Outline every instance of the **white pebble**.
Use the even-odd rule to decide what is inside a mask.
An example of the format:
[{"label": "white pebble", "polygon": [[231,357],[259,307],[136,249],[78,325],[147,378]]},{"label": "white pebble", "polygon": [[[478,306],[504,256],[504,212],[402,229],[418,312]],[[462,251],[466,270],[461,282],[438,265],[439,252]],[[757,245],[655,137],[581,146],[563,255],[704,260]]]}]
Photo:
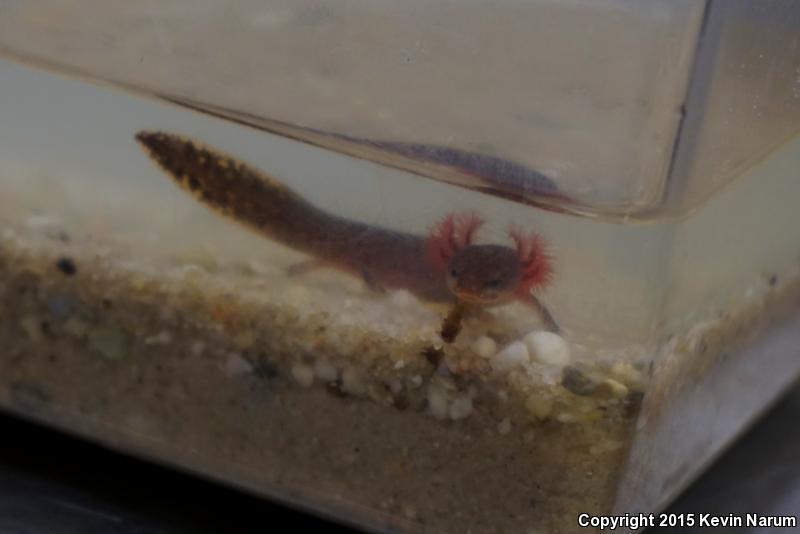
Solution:
[{"label": "white pebble", "polygon": [[456,398],[451,404],[448,411],[449,417],[453,420],[461,420],[467,418],[472,412],[473,408],[472,399],[465,396]]},{"label": "white pebble", "polygon": [[423,379],[421,375],[414,375],[410,380],[412,386],[416,388],[420,387],[423,383]]},{"label": "white pebble", "polygon": [[620,382],[611,378],[607,378],[603,383],[614,397],[621,398],[625,397],[629,392],[628,387]]},{"label": "white pebble", "polygon": [[503,372],[508,371],[519,365],[529,361],[529,354],[526,345],[519,341],[515,341],[491,358],[491,365],[494,370]]},{"label": "white pebble", "polygon": [[448,415],[448,397],[447,392],[443,389],[435,386],[428,388],[427,399],[430,412],[436,419],[445,419]]},{"label": "white pebble", "polygon": [[563,338],[559,335],[552,332],[540,331],[534,331],[525,336],[524,342],[529,352],[531,358],[538,362],[550,365],[562,367],[568,364],[571,358],[569,347]]},{"label": "white pebble", "polygon": [[634,366],[627,362],[617,362],[612,366],[611,373],[622,382],[629,384],[639,384],[642,379],[642,374]]},{"label": "white pebble", "polygon": [[232,353],[227,356],[224,367],[225,374],[231,377],[250,373],[253,369],[252,365],[240,355],[237,353]]},{"label": "white pebble", "polygon": [[291,369],[292,374],[297,383],[304,387],[310,387],[314,381],[314,370],[311,366],[303,364],[294,364]]},{"label": "white pebble", "polygon": [[335,382],[338,378],[338,369],[328,361],[321,358],[314,363],[314,372],[317,378],[324,382]]},{"label": "white pebble", "polygon": [[510,419],[504,417],[497,426],[497,430],[500,435],[506,435],[511,432],[512,427]]},{"label": "white pebble", "polygon": [[484,358],[490,358],[496,354],[497,349],[497,345],[495,341],[487,336],[481,336],[474,342],[473,347],[473,351],[480,356]]}]

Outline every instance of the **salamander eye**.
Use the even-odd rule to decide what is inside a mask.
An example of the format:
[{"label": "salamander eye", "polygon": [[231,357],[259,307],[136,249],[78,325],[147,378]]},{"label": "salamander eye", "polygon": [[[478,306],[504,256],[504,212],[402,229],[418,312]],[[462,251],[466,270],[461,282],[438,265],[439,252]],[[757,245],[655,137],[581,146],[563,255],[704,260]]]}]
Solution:
[{"label": "salamander eye", "polygon": [[491,289],[496,289],[500,287],[501,283],[502,282],[498,279],[492,279],[486,282],[486,286]]},{"label": "salamander eye", "polygon": [[458,272],[457,269],[453,268],[452,270],[451,268],[450,275],[454,278],[458,276]]}]

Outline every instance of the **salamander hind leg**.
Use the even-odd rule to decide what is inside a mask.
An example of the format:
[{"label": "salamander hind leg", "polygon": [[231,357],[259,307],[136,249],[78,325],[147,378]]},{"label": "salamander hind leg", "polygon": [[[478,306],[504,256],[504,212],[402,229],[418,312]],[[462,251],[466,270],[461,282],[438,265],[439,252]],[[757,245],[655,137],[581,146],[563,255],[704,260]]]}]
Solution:
[{"label": "salamander hind leg", "polygon": [[542,322],[547,330],[554,333],[561,334],[561,329],[546,306],[535,296],[530,294],[521,299],[521,300],[535,310],[538,314]]},{"label": "salamander hind leg", "polygon": [[376,293],[383,294],[387,292],[386,287],[379,283],[374,276],[370,271],[366,269],[361,269],[361,276],[365,284],[369,290]]}]

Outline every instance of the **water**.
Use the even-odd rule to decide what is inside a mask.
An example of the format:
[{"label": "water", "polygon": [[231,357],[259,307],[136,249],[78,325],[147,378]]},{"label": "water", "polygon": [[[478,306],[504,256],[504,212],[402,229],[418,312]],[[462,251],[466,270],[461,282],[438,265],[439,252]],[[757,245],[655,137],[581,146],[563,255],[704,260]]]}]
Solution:
[{"label": "water", "polygon": [[[425,235],[433,223],[448,213],[477,209],[488,221],[481,233],[481,240],[510,244],[506,231],[510,222],[543,234],[550,243],[556,258],[556,280],[545,296],[557,315],[567,316],[565,327],[575,331],[632,333],[640,339],[656,319],[640,312],[655,308],[647,275],[659,268],[658,252],[664,249],[665,231],[660,227],[630,227],[593,222],[545,212],[436,183],[367,162],[356,160],[187,112],[6,65],[3,84],[14,102],[2,133],[4,156],[8,166],[26,169],[23,175],[61,172],[69,177],[56,179],[65,194],[86,195],[80,187],[92,187],[90,203],[102,212],[129,209],[132,217],[156,197],[164,217],[177,206],[201,214],[203,208],[177,190],[141,152],[132,137],[139,130],[161,130],[187,135],[234,155],[279,178],[310,201],[331,212],[380,225]],[[225,243],[243,243],[237,254],[249,254],[262,243],[226,221],[208,218],[214,229],[225,234]],[[614,321],[598,321],[601,310],[607,312],[609,301],[619,318]],[[218,255],[229,258],[234,250],[226,250]],[[184,236],[174,238],[180,244]]]},{"label": "water", "polygon": [[[800,139],[794,139],[687,217],[625,225],[540,210],[327,151],[166,104],[3,62],[0,66],[0,210],[11,281],[2,288],[7,335],[21,339],[19,353],[33,354],[21,364],[12,358],[3,364],[12,383],[36,383],[38,389],[7,388],[2,405],[59,425],[80,428],[97,439],[118,441],[124,448],[186,465],[179,455],[190,435],[200,453],[187,466],[274,496],[347,516],[334,494],[404,521],[426,520],[446,527],[450,493],[422,493],[433,469],[451,486],[480,475],[488,488],[483,495],[458,495],[475,508],[494,507],[506,528],[518,527],[519,508],[558,531],[566,509],[608,509],[630,443],[639,401],[650,385],[658,392],[668,391],[676,376],[662,369],[681,349],[693,358],[706,331],[725,338],[728,321],[748,330],[746,316],[776,294],[792,290],[800,259],[800,230],[794,204],[800,189],[792,170],[800,166]],[[292,279],[284,271],[305,258],[211,212],[177,187],[139,148],[133,137],[140,130],[159,130],[192,137],[270,174],[319,207],[347,218],[422,235],[445,214],[474,209],[486,219],[480,242],[510,244],[507,229],[511,223],[544,235],[555,257],[555,279],[539,296],[562,326],[570,355],[546,351],[517,367],[497,364],[497,351],[514,360],[526,335],[542,329],[535,312],[516,304],[491,310],[492,317],[467,321],[456,346],[443,348],[437,334],[444,309],[427,305],[402,292],[372,293],[358,277],[323,270]],[[50,335],[71,364],[131,395],[100,404],[110,391],[78,390],[67,372],[35,363]],[[65,281],[43,265],[57,254],[71,254],[93,283]],[[405,475],[397,504],[379,505],[392,494],[379,480],[385,468]],[[10,298],[29,275],[40,285],[33,297]],[[112,429],[98,430],[80,416],[87,402],[93,419],[110,422]],[[520,459],[502,467],[491,458],[507,454]],[[492,501],[494,487],[505,487],[506,503]],[[531,494],[541,503],[537,511],[528,511]],[[359,401],[339,408],[338,397]],[[70,307],[87,310],[68,318]],[[284,397],[266,397],[272,387]],[[184,421],[176,438],[176,416]],[[317,477],[322,489],[308,489]]]}]

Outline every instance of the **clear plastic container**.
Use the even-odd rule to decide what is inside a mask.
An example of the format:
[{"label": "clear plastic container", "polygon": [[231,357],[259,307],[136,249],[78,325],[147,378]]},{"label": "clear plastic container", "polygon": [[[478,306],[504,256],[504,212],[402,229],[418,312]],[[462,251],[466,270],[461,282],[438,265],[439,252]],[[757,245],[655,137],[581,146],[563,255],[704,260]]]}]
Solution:
[{"label": "clear plastic container", "polygon": [[[657,512],[799,374],[800,217],[795,207],[800,159],[800,8],[788,1],[554,1],[445,3],[280,1],[122,3],[79,0],[0,3],[0,53],[18,62],[0,61],[0,406],[6,410],[373,530],[579,532],[579,514]],[[458,216],[451,235],[447,214],[474,214],[486,221],[473,236],[467,215]]]}]

